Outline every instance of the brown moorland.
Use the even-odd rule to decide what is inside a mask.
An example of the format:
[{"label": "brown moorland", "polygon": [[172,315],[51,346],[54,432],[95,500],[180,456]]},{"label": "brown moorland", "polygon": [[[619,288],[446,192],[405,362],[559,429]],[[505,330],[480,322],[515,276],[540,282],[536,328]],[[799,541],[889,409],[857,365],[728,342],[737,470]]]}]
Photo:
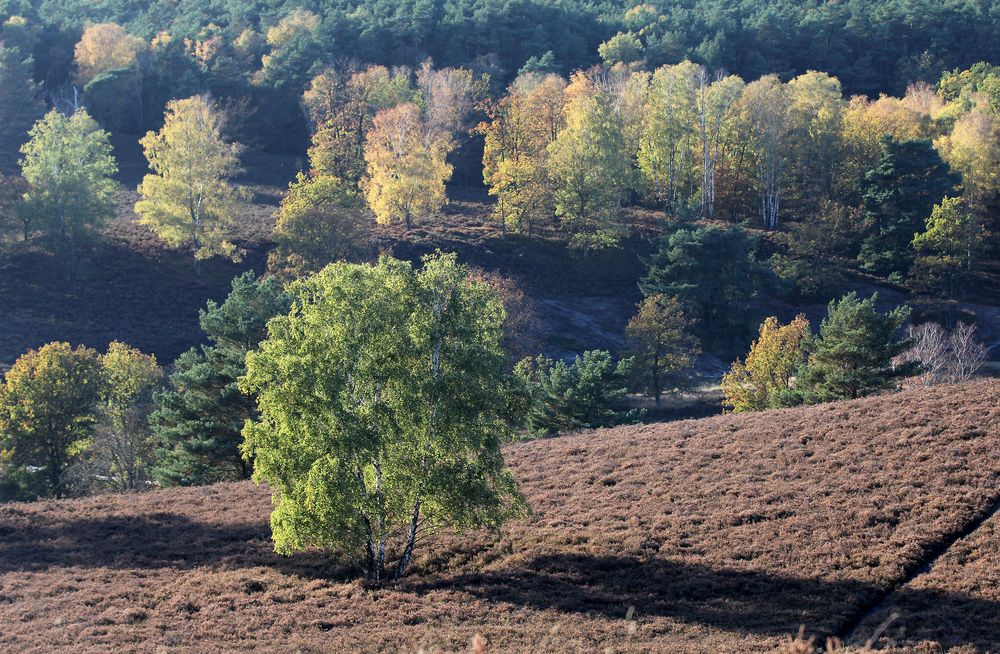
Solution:
[{"label": "brown moorland", "polygon": [[[995,514],[970,534],[954,544],[921,574],[892,594],[862,621],[856,631],[852,643],[870,639],[878,625],[889,621],[889,627],[875,643],[879,649],[899,653],[923,650],[933,652],[943,649],[954,654],[977,652],[997,652],[1000,639],[1000,620],[997,616],[1000,605],[1000,514]],[[889,620],[894,613],[906,617],[905,621]]]},{"label": "brown moorland", "polygon": [[[396,587],[374,590],[357,581],[346,559],[313,551],[287,558],[273,554],[268,538],[269,491],[246,483],[0,507],[0,650],[12,652],[334,652],[467,651],[474,635],[481,634],[491,652],[769,652],[802,624],[819,636],[841,633],[919,571],[926,561],[995,507],[1000,490],[1000,382],[984,381],[806,408],[596,431],[509,446],[505,453],[535,513],[497,538],[474,534],[462,541],[443,533],[427,539],[411,574]],[[907,590],[914,603],[895,624],[924,639],[981,651],[1000,648],[1000,597],[976,558],[955,548],[955,566],[968,566],[969,583],[947,583],[949,591],[924,583]],[[949,614],[977,616],[976,631],[961,632],[966,623],[925,620],[945,596]]]}]

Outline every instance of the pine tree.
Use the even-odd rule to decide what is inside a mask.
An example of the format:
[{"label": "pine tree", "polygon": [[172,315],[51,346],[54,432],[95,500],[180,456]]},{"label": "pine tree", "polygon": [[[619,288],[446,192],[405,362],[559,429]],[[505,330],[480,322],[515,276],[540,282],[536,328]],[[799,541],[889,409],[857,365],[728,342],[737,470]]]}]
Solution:
[{"label": "pine tree", "polygon": [[292,300],[280,287],[275,277],[259,281],[251,271],[233,280],[232,292],[221,306],[210,301],[200,313],[201,328],[208,337],[210,344],[186,351],[175,362],[168,389],[157,396],[157,408],[150,418],[158,444],[158,459],[154,475],[163,484],[188,485],[249,478],[251,467],[238,450],[242,442],[241,431],[245,421],[255,416],[254,399],[240,392],[236,381],[245,371],[245,356],[266,336],[266,324],[269,319],[288,310]]},{"label": "pine tree", "polygon": [[19,149],[28,139],[31,126],[44,114],[44,108],[39,95],[39,90],[31,76],[32,60],[17,48],[0,45],[0,169],[9,173],[16,169]]},{"label": "pine tree", "polygon": [[893,359],[910,347],[911,341],[896,339],[896,334],[909,317],[911,310],[903,305],[883,314],[876,309],[877,293],[868,299],[858,300],[856,293],[852,292],[838,300],[830,301],[827,315],[820,327],[819,335],[810,346],[808,360],[798,375],[794,387],[796,396],[808,403],[857,398],[893,387],[897,380],[915,373],[915,364],[906,363],[894,367]]},{"label": "pine tree", "polygon": [[711,226],[694,229],[679,229],[660,239],[657,250],[648,260],[648,271],[638,284],[645,295],[660,294],[677,298],[689,316],[696,321],[695,330],[707,350],[735,356],[742,351],[752,334],[758,297],[775,283],[773,272],[766,264],[757,260],[756,242],[739,229],[724,229]]},{"label": "pine tree", "polygon": [[899,141],[887,136],[882,142],[882,156],[877,166],[866,173],[861,185],[864,204],[871,227],[858,258],[865,270],[883,275],[906,275],[912,260],[911,243],[915,235],[922,230],[935,205],[952,192],[960,180],[959,176],[951,171],[928,140]]},{"label": "pine tree", "polygon": [[634,360],[627,357],[616,362],[608,351],[592,350],[577,356],[569,363],[540,356],[534,359],[524,359],[515,366],[515,374],[521,381],[530,400],[525,422],[529,432],[535,435],[542,435],[635,422],[641,413],[622,408],[623,401],[628,392],[628,385],[633,373]]}]

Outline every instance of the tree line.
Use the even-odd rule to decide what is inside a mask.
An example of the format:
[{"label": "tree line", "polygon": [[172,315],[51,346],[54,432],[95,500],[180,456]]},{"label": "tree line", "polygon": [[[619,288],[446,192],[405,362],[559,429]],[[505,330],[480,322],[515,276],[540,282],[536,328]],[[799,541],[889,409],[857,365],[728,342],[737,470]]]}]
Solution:
[{"label": "tree line", "polygon": [[[279,222],[275,266],[317,270],[331,255],[362,256],[366,212],[382,223],[411,223],[437,215],[446,202],[446,183],[475,169],[496,199],[495,215],[501,227],[529,235],[555,230],[582,253],[617,245],[627,230],[622,208],[641,206],[662,210],[669,220],[722,220],[780,232],[771,266],[803,296],[827,296],[849,267],[923,289],[960,298],[970,290],[978,260],[997,251],[995,216],[1000,73],[987,63],[945,73],[935,87],[914,83],[902,97],[845,97],[838,78],[812,70],[785,82],[773,73],[749,82],[688,61],[646,70],[644,61],[619,60],[564,77],[549,73],[525,72],[496,100],[492,77],[469,68],[363,66],[347,62],[304,77],[299,102],[310,134],[309,169],[290,189]],[[141,185],[141,219],[170,244],[192,243],[199,259],[213,254],[240,255],[224,233],[239,214],[240,191],[228,181],[239,172],[239,156],[246,146],[233,128],[246,108],[203,95],[167,101],[156,131],[141,140],[153,173]],[[22,175],[4,180],[3,232],[28,236],[34,223],[71,248],[82,226],[111,215],[110,176],[116,171],[102,132],[101,105],[86,91],[83,103],[56,107],[57,115],[81,115],[64,128],[50,111],[23,147]],[[150,46],[114,24],[89,25],[74,48],[75,74],[81,81],[111,70],[135,69]],[[8,141],[38,117],[42,102],[18,47],[10,46],[5,60],[12,77]],[[69,129],[90,134],[74,149],[91,148],[82,167],[56,167],[71,155],[43,141]],[[273,28],[277,41],[316,24],[315,15],[291,13]],[[15,16],[3,26],[15,43],[30,27]],[[188,191],[198,196],[188,207],[164,208]],[[127,89],[113,92],[114,106],[126,106]],[[306,206],[318,204],[339,210],[318,212]],[[137,77],[128,88],[145,88]],[[74,201],[79,210],[62,216]]]},{"label": "tree line", "polygon": [[992,89],[999,79],[996,67],[984,64],[946,75],[935,90],[928,85],[912,85],[903,97],[845,98],[838,79],[812,70],[785,83],[772,74],[748,83],[737,77],[712,75],[705,67],[685,61],[648,72],[619,64],[575,73],[569,81],[557,76],[522,75],[505,96],[489,106],[489,117],[479,128],[485,137],[484,179],[496,200],[494,217],[506,228],[528,234],[554,224],[571,245],[584,251],[617,245],[627,227],[621,208],[636,205],[660,209],[673,221],[718,220],[782,232],[773,268],[807,295],[828,291],[850,264],[863,271],[959,298],[967,290],[978,260],[997,249],[995,217],[998,121]]},{"label": "tree line", "polygon": [[751,80],[776,71],[786,80],[813,69],[827,71],[840,79],[850,94],[902,93],[912,81],[936,82],[944,72],[999,58],[994,2],[904,0],[833,3],[776,1],[734,4],[720,0],[691,0],[632,4],[609,0],[581,5],[565,0],[510,0],[500,3],[472,0],[452,4],[437,0],[325,0],[306,3],[270,0],[249,6],[241,2],[104,2],[97,6],[77,0],[6,0],[0,7],[4,46],[17,48],[30,76],[52,103],[74,103],[77,91],[86,96],[93,115],[108,129],[137,133],[156,128],[168,100],[207,92],[240,112],[237,140],[274,150],[301,149],[306,137],[305,120],[295,109],[299,96],[315,72],[345,60],[389,66],[416,66],[429,57],[443,67],[464,67],[490,76],[498,91],[521,72],[566,73],[606,60],[655,67],[689,59],[711,70],[724,70]]}]

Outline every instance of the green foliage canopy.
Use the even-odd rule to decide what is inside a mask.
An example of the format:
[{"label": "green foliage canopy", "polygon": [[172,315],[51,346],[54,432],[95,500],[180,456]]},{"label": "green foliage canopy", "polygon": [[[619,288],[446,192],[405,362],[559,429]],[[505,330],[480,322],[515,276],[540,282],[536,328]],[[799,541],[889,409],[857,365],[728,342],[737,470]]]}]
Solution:
[{"label": "green foliage canopy", "polygon": [[[504,314],[500,301],[487,285],[469,281],[453,254],[426,258],[419,272],[403,262],[383,257],[377,265],[335,264],[290,286],[297,300],[291,312],[270,322],[268,339],[247,357],[247,372],[240,382],[245,391],[256,394],[260,417],[246,425],[244,453],[255,462],[254,479],[272,486],[276,505],[270,521],[277,551],[287,553],[311,546],[340,548],[352,553],[364,549],[365,575],[376,583],[400,577],[408,565],[418,530],[437,526],[498,528],[505,520],[521,513],[525,505],[506,466],[499,445],[511,437],[510,395],[501,340]],[[390,569],[386,562],[394,553],[398,560]]]}]

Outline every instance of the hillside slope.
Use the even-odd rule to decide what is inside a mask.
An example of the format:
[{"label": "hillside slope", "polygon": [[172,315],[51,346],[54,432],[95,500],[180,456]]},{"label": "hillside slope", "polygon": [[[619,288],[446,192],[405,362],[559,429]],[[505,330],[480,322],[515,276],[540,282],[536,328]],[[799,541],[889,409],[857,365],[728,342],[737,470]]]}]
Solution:
[{"label": "hillside slope", "polygon": [[[364,589],[340,558],[316,553],[279,558],[268,543],[269,491],[248,483],[0,507],[0,650],[23,652],[211,652],[465,651],[476,632],[489,641],[489,651],[767,652],[804,623],[811,632],[839,634],[917,572],[930,554],[994,508],[1000,490],[1000,382],[988,381],[807,408],[606,430],[510,446],[505,453],[535,513],[496,539],[479,534],[462,541],[441,533],[426,542],[411,575],[395,589]],[[981,616],[975,633],[962,634],[960,625],[928,622],[921,614],[941,596],[933,588],[915,587],[908,593],[916,604],[896,622],[902,628],[921,620],[921,639],[995,650],[1000,646],[1000,598],[964,586],[949,594],[949,610]]]}]

